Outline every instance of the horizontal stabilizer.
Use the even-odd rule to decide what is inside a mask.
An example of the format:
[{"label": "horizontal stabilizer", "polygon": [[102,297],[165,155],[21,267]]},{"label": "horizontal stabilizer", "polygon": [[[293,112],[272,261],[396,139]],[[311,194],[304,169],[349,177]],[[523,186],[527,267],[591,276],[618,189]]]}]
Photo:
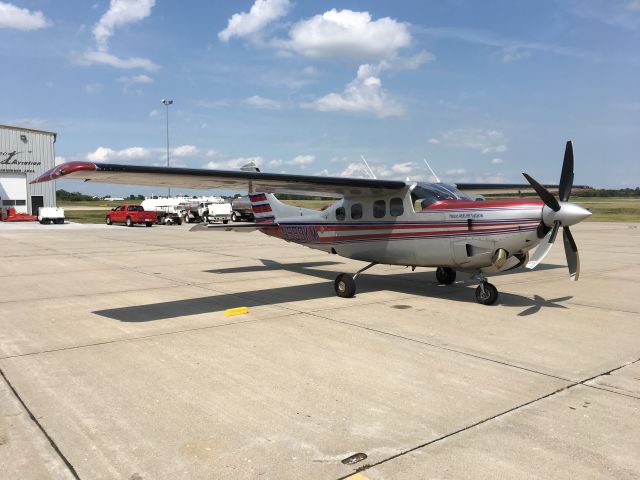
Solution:
[{"label": "horizontal stabilizer", "polygon": [[207,224],[201,223],[191,228],[190,231],[227,231],[248,232],[261,229],[277,227],[279,223],[268,222],[262,223],[248,223],[226,224]]}]

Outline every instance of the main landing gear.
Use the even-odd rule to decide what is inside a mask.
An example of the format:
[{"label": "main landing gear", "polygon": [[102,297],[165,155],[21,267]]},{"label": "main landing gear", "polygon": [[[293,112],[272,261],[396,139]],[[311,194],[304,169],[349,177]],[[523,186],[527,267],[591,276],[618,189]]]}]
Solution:
[{"label": "main landing gear", "polygon": [[342,273],[337,276],[334,283],[334,288],[337,295],[344,298],[351,298],[355,295],[356,291],[356,285],[355,280],[358,275],[363,272],[377,264],[376,262],[373,262],[361,269],[353,275]]},{"label": "main landing gear", "polygon": [[498,297],[498,291],[496,287],[492,284],[487,281],[482,272],[480,272],[478,276],[473,278],[477,278],[481,281],[475,292],[476,300],[479,303],[485,305],[493,305],[496,301]]}]

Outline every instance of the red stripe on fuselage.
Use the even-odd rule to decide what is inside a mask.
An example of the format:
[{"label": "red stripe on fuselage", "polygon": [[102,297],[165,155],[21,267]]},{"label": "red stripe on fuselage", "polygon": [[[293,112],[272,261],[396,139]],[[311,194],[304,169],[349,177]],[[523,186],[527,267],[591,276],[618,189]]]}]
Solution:
[{"label": "red stripe on fuselage", "polygon": [[541,207],[545,204],[540,200],[530,199],[532,200],[498,200],[478,201],[456,200],[446,200],[438,201],[428,206],[424,211],[446,209],[474,209],[481,210],[483,209],[508,208],[518,207],[525,208]]}]

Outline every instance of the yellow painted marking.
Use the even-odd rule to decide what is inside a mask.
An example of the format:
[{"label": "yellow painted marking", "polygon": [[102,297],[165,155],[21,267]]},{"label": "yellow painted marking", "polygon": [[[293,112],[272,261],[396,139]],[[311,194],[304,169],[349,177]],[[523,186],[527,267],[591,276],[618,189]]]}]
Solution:
[{"label": "yellow painted marking", "polygon": [[353,475],[348,477],[347,476],[347,480],[369,480],[369,478],[360,473],[357,473]]},{"label": "yellow painted marking", "polygon": [[249,311],[248,307],[236,307],[238,308],[234,308],[228,309],[224,311],[224,315],[225,317],[239,315],[248,313]]}]

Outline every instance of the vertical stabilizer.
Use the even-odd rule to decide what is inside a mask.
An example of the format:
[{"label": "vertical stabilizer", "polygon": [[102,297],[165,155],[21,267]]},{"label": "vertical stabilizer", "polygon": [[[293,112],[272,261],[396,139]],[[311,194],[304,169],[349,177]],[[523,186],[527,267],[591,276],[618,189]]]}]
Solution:
[{"label": "vertical stabilizer", "polygon": [[255,193],[249,195],[254,216],[256,223],[266,223],[275,222],[284,218],[299,217],[305,215],[319,215],[320,212],[313,210],[285,204],[279,201],[273,194],[265,193]]}]

